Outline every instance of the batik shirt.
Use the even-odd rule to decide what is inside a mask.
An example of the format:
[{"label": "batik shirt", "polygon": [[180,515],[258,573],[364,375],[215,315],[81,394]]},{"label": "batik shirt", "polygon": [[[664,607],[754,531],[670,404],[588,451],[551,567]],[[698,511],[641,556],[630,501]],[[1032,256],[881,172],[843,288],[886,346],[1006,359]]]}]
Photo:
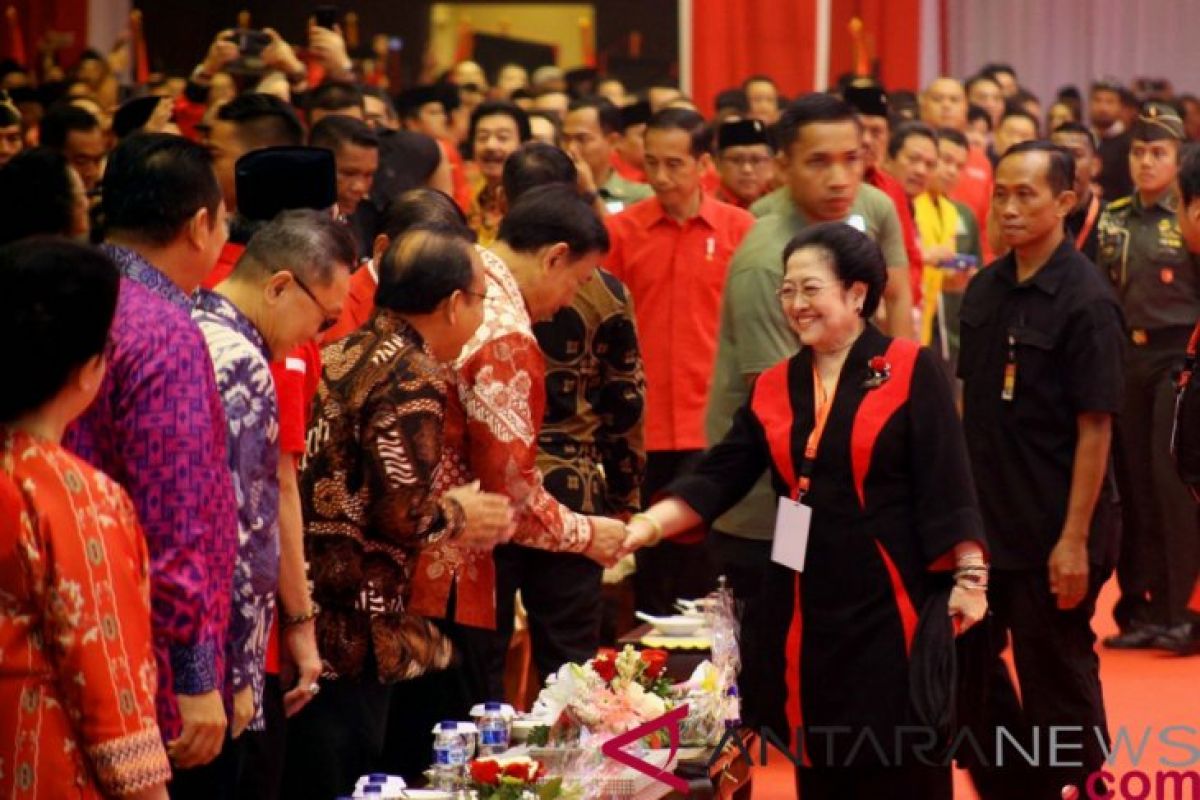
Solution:
[{"label": "batik shirt", "polygon": [[[532,332],[531,319],[516,280],[503,260],[481,247],[487,285],[483,323],[464,348],[455,366],[455,391],[451,392],[446,414],[445,448],[438,484],[440,492],[478,479],[484,491],[506,494],[512,501],[516,526],[515,543],[547,550],[583,553],[592,540],[591,520],[560,503],[547,490],[537,465],[538,438],[545,410],[545,361]],[[495,628],[495,569],[491,551],[466,549],[453,540],[443,540],[423,551],[414,576],[412,611],[431,617],[445,617],[451,591],[456,591],[455,622],[485,628]]]},{"label": "batik shirt", "polygon": [[279,580],[279,430],[277,397],[270,367],[270,353],[261,335],[246,316],[223,295],[202,289],[192,314],[207,341],[228,425],[227,451],[238,507],[238,552],[234,570],[232,604],[226,653],[228,661],[227,675],[235,692],[251,686],[255,703],[255,716],[249,727],[255,730],[263,729],[262,700],[266,648]]},{"label": "batik shirt", "polygon": [[178,736],[181,728],[176,693],[197,695],[224,688],[224,648],[229,616],[232,574],[237,545],[236,503],[226,458],[226,421],[205,340],[190,316],[192,299],[166,276],[131,250],[111,246],[104,248],[122,270],[118,303],[106,353],[108,369],[96,400],[67,433],[65,445],[116,480],[130,494],[144,531],[151,561],[152,628],[158,671],[157,711],[160,730],[168,742]]},{"label": "batik shirt", "polygon": [[59,446],[21,432],[0,428],[0,797],[27,800],[118,797],[165,783],[170,777],[170,765],[155,722],[155,661],[151,646],[147,549],[130,501],[118,485]]}]

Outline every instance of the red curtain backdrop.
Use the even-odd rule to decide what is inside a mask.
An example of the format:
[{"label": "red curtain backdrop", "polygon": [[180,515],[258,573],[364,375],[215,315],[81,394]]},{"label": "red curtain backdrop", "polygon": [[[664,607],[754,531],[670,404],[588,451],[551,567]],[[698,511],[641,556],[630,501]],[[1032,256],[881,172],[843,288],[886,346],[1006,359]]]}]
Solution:
[{"label": "red curtain backdrop", "polygon": [[724,89],[740,85],[741,81],[752,74],[767,73],[776,80],[783,94],[790,97],[812,90],[815,29],[815,0],[693,0],[692,19],[692,94],[700,110],[712,114],[715,95]]},{"label": "red curtain backdrop", "polygon": [[920,36],[921,0],[833,0],[831,14],[831,38],[829,80],[832,85],[841,74],[854,70],[854,55],[849,26],[850,20],[856,16],[863,21],[872,57],[879,60],[880,68],[879,78],[888,90],[905,89],[915,90],[919,88]]},{"label": "red curtain backdrop", "polygon": [[[61,52],[62,62],[68,66],[74,63],[87,44],[88,0],[0,0],[0,10],[13,6],[18,10],[27,59],[32,60],[38,57],[38,43],[48,30],[73,33],[74,37],[73,45]],[[4,25],[4,35],[0,37],[3,55],[8,57],[12,56],[7,20],[0,13],[0,24]]]},{"label": "red curtain backdrop", "polygon": [[[784,95],[792,97],[821,87],[813,87],[816,13],[816,0],[693,0],[692,85],[693,97],[703,111],[712,113],[715,94],[738,84],[750,74],[765,73],[774,77]],[[861,17],[871,43],[872,55],[880,61],[880,76],[888,89],[918,88],[920,46],[920,0],[832,0],[829,82],[854,68],[853,44],[849,31],[850,18]]]}]

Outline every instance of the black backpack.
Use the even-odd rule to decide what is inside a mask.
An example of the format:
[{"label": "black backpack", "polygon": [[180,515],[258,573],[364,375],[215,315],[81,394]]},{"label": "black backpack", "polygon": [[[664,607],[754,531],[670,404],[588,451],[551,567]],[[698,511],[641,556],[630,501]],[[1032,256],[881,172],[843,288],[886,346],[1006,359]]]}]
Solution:
[{"label": "black backpack", "polygon": [[1200,346],[1200,323],[1197,324],[1189,341],[1182,369],[1176,383],[1176,407],[1171,442],[1171,453],[1175,461],[1178,474],[1191,491],[1195,499],[1200,503],[1200,380],[1193,380],[1197,362],[1197,351]]}]

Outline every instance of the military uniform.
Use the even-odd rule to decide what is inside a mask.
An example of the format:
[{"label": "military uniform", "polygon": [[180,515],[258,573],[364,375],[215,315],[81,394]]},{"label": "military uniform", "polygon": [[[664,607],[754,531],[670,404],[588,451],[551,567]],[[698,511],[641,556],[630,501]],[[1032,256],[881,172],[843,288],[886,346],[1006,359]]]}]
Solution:
[{"label": "military uniform", "polygon": [[[1129,639],[1131,629],[1173,628],[1187,621],[1186,605],[1197,574],[1199,532],[1194,501],[1173,468],[1169,452],[1174,403],[1173,375],[1180,365],[1193,326],[1200,315],[1200,262],[1187,251],[1176,218],[1177,196],[1172,190],[1148,207],[1138,194],[1113,201],[1099,217],[1097,263],[1112,282],[1125,314],[1129,341],[1125,356],[1125,394],[1114,443],[1123,505],[1124,532],[1117,572],[1122,595],[1113,613],[1129,646],[1147,646]],[[1107,642],[1119,647],[1122,636]]]}]

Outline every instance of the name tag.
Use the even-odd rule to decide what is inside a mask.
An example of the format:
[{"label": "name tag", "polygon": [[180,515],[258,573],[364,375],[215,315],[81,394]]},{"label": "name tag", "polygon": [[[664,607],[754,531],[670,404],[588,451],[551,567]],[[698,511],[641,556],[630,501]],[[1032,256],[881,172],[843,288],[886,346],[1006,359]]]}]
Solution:
[{"label": "name tag", "polygon": [[803,572],[810,530],[812,511],[810,507],[786,497],[781,497],[779,501],[772,550],[772,561],[799,572]]},{"label": "name tag", "polygon": [[850,226],[863,233],[867,232],[866,223],[864,217],[860,214],[852,214],[847,219],[845,224]]},{"label": "name tag", "polygon": [[625,202],[614,200],[612,201],[606,201],[604,204],[607,211],[611,214],[617,214],[622,212],[625,207]]}]

